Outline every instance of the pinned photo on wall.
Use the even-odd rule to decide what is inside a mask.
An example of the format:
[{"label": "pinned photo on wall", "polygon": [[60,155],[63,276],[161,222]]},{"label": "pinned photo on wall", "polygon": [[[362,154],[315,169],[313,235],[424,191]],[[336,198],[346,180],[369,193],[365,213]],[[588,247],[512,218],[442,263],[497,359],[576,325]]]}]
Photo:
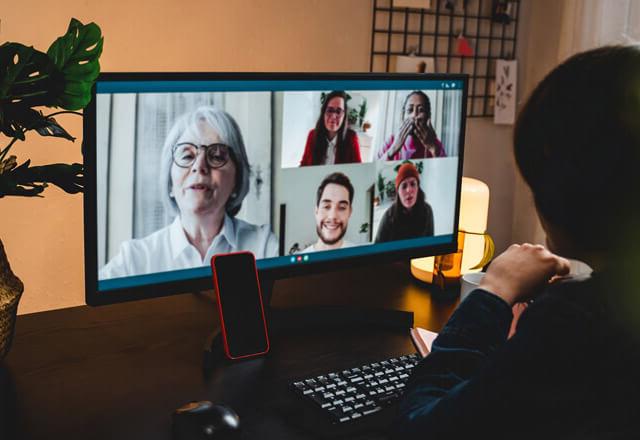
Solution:
[{"label": "pinned photo on wall", "polygon": [[516,99],[517,77],[517,60],[496,60],[496,67],[495,91],[494,110],[494,124],[514,124],[516,113]]},{"label": "pinned photo on wall", "polygon": [[405,56],[396,56],[395,72],[404,73],[435,73],[435,60],[431,57],[423,57],[412,55]]}]

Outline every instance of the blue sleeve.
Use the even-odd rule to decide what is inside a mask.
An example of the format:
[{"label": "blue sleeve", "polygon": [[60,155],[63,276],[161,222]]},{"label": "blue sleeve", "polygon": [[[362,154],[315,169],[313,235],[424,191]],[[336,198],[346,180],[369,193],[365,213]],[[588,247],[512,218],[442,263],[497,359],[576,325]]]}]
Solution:
[{"label": "blue sleeve", "polygon": [[431,353],[416,366],[409,381],[399,409],[399,413],[393,431],[397,439],[426,438],[445,438],[460,421],[458,416],[465,406],[479,404],[478,400],[469,386],[470,379],[486,365],[488,357],[505,344],[512,319],[511,309],[505,301],[495,295],[477,288],[460,305],[434,342]]}]

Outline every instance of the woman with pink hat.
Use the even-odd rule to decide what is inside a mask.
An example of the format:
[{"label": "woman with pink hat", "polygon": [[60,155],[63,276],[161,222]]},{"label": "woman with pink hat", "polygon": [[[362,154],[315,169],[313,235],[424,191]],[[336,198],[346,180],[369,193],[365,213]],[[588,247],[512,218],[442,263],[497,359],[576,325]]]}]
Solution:
[{"label": "woman with pink hat", "polygon": [[431,236],[435,233],[432,207],[426,202],[424,193],[420,187],[420,175],[414,164],[409,161],[400,166],[395,180],[396,192],[396,199],[390,208],[384,213],[377,232],[375,242],[382,242],[413,238]]}]

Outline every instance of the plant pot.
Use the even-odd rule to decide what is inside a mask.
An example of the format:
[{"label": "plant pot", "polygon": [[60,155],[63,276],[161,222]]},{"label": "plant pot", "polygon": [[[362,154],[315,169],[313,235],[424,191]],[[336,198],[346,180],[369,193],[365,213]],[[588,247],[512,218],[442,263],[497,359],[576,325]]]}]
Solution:
[{"label": "plant pot", "polygon": [[1,240],[0,241],[0,361],[4,358],[10,349],[14,333],[18,304],[24,288],[23,284],[19,278],[12,272]]}]

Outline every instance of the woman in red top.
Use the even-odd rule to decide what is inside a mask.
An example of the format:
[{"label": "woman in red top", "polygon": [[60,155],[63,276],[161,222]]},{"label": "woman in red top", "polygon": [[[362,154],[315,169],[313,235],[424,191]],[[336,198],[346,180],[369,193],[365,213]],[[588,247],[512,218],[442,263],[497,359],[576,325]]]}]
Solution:
[{"label": "woman in red top", "polygon": [[347,94],[343,91],[332,91],[327,96],[321,108],[321,112],[314,129],[309,132],[300,166],[341,164],[346,163],[362,163],[357,134],[347,127]]}]

